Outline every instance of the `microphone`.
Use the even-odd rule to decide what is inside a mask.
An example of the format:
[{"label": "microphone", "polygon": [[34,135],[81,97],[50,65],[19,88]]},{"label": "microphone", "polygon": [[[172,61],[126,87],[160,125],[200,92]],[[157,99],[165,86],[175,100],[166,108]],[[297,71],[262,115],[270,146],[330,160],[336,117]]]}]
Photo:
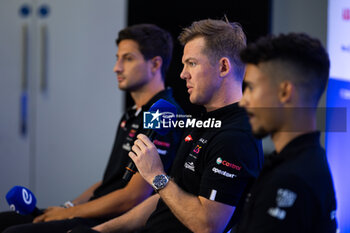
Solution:
[{"label": "microphone", "polygon": [[[168,119],[172,121],[176,120],[176,116],[177,110],[175,106],[169,102],[163,99],[160,99],[154,103],[150,108],[149,111],[153,117],[152,116],[151,124],[154,119],[152,118],[159,118],[158,122],[162,122],[166,119]],[[146,129],[148,130],[144,133],[152,142],[157,133],[163,136],[167,134],[171,131],[171,127],[164,127],[160,124],[158,128],[157,127],[150,129]],[[131,159],[126,168],[126,170],[123,176],[123,180],[127,182],[131,179],[131,178],[137,171],[136,165],[134,164],[132,160]],[[145,112],[144,114],[144,127],[145,125]]]},{"label": "microphone", "polygon": [[36,202],[37,202],[36,198],[32,192],[28,189],[24,187],[20,186],[15,186],[11,189],[10,189],[6,195],[6,199],[9,205],[10,205],[10,209],[22,215],[32,215],[35,217],[40,215],[44,213],[36,207]]}]

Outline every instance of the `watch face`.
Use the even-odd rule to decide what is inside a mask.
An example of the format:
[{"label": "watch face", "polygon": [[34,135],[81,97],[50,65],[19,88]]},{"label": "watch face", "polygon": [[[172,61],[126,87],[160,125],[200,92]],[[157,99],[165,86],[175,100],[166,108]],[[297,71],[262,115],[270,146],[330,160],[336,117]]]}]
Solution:
[{"label": "watch face", "polygon": [[154,178],[153,183],[153,184],[155,188],[156,189],[158,190],[164,188],[168,182],[168,178],[164,175],[158,175]]}]

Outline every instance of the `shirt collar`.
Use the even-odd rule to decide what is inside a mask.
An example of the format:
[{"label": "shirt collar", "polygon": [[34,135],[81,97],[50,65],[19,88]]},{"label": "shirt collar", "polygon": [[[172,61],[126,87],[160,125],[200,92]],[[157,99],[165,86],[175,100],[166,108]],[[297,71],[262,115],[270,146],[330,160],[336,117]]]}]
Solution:
[{"label": "shirt collar", "polygon": [[172,96],[172,89],[169,87],[159,92],[155,95],[145,104],[140,108],[138,110],[136,105],[132,105],[134,106],[128,108],[127,112],[129,115],[133,115],[136,117],[138,116],[141,111],[146,111],[158,100],[162,98],[165,99],[170,99],[168,98]]},{"label": "shirt collar", "polygon": [[305,147],[316,146],[320,146],[320,141],[319,143],[320,137],[320,133],[319,131],[315,131],[313,132],[307,133],[299,136],[295,138],[291,141],[282,149],[280,153],[277,153],[275,150],[269,157],[271,161],[271,162],[275,162],[284,160],[288,158],[289,157],[299,154],[296,152]]},{"label": "shirt collar", "polygon": [[146,104],[142,106],[142,110],[145,111],[149,110],[150,107],[158,100],[162,98],[165,99],[170,99],[168,98],[172,96],[172,89],[169,87],[159,92],[149,100]]},{"label": "shirt collar", "polygon": [[218,109],[208,112],[204,113],[204,117],[207,118],[211,118],[220,119],[222,118],[229,113],[230,115],[236,112],[243,112],[244,110],[245,109],[238,107],[238,102],[236,103],[230,104]]}]

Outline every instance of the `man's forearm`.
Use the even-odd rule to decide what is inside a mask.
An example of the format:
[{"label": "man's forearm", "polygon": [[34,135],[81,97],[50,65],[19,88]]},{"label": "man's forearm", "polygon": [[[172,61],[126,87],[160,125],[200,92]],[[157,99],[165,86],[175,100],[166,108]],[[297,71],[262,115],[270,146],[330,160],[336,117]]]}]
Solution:
[{"label": "man's forearm", "polygon": [[90,187],[79,196],[73,200],[72,201],[73,204],[76,205],[84,203],[88,201],[92,196],[94,192],[102,183],[102,181],[99,181]]},{"label": "man's forearm", "polygon": [[[210,232],[222,232],[225,228],[235,209],[233,206],[228,205],[215,201],[209,200],[203,197],[187,193],[180,188],[172,179],[159,193],[161,197],[177,218],[188,228],[192,231],[201,233]],[[157,149],[147,136],[139,134],[129,154],[130,157],[134,162],[143,178],[150,184],[152,184],[155,177],[165,173]]]},{"label": "man's forearm", "polygon": [[166,187],[159,192],[160,196],[167,205],[171,210],[176,217],[189,229],[194,232],[222,232],[232,215],[234,211],[234,207],[213,201],[207,199],[203,197],[199,197],[185,192],[174,182],[170,181]]},{"label": "man's forearm", "polygon": [[151,214],[155,209],[160,196],[156,194],[147,199],[143,202],[132,209],[128,212],[120,216],[100,225],[94,227],[93,229],[105,233],[116,232],[120,233],[125,232],[131,232],[139,229],[143,227]]},{"label": "man's forearm", "polygon": [[137,172],[132,178],[127,186],[123,188],[110,193],[106,195],[96,199],[83,204],[70,208],[74,213],[73,215],[77,217],[91,218],[102,217],[110,217],[117,216],[126,212],[144,200],[149,197],[152,192],[151,186],[146,183],[141,176]]}]

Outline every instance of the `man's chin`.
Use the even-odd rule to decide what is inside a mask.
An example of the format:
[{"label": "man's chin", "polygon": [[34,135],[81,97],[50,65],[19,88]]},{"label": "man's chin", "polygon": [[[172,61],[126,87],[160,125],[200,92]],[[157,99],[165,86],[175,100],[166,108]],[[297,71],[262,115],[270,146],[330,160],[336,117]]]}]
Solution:
[{"label": "man's chin", "polygon": [[267,137],[269,134],[269,132],[268,132],[264,129],[261,128],[257,130],[253,130],[253,132],[252,132],[255,138],[256,137],[257,139],[261,139]]},{"label": "man's chin", "polygon": [[126,89],[125,86],[119,83],[118,88],[123,91],[127,90]]},{"label": "man's chin", "polygon": [[125,85],[119,85],[118,88],[122,91],[131,92],[132,90],[133,89]]},{"label": "man's chin", "polygon": [[192,104],[199,105],[200,105],[199,101],[194,97],[195,96],[190,94],[189,96],[189,100]]}]

